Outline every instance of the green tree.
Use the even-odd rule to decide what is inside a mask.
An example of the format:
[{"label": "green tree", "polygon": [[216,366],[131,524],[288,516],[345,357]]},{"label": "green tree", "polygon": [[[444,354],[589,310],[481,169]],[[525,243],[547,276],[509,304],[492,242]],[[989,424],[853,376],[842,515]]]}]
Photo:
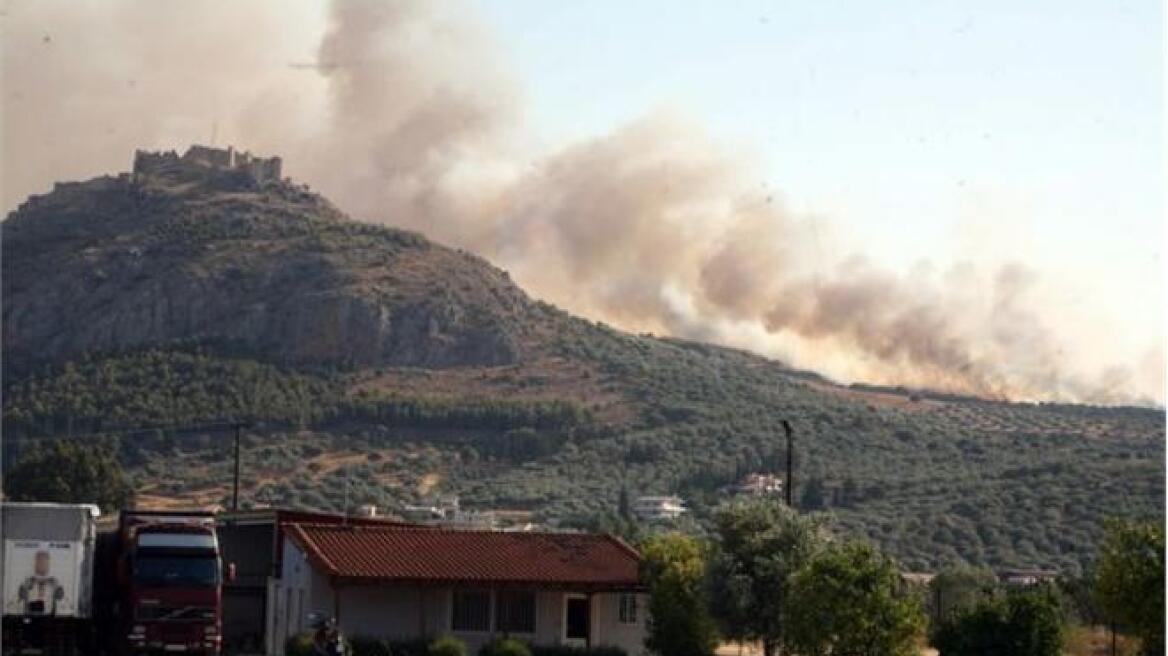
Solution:
[{"label": "green tree", "polygon": [[1116,521],[1109,522],[1106,535],[1100,549],[1095,587],[1100,609],[1109,620],[1132,627],[1139,636],[1144,654],[1164,654],[1165,578],[1165,534],[1163,525],[1157,522]]},{"label": "green tree", "polygon": [[839,505],[850,508],[856,504],[859,500],[860,495],[859,488],[854,478],[848,476],[844,481],[840,490],[840,500]]},{"label": "green tree", "polygon": [[919,599],[908,593],[894,561],[881,554],[867,543],[850,543],[831,547],[815,555],[791,577],[790,598],[796,601],[787,608],[788,641],[794,652],[805,656],[909,656],[917,653],[916,639],[924,627],[925,617]]},{"label": "green tree", "polygon": [[6,495],[14,501],[37,501],[67,503],[95,503],[106,512],[127,507],[133,499],[133,489],[120,465],[109,448],[82,443],[71,440],[57,440],[46,446],[40,446],[23,455],[7,474],[4,482]]},{"label": "green tree", "polygon": [[979,601],[994,594],[1000,586],[997,576],[989,569],[963,566],[941,569],[929,583],[930,608],[935,621],[941,621],[959,609],[972,607]]},{"label": "green tree", "polygon": [[803,489],[799,504],[799,507],[805,510],[820,510],[824,508],[826,503],[826,489],[822,479],[813,475],[808,480]]},{"label": "green tree", "polygon": [[1015,592],[1007,596],[1007,617],[1013,653],[1023,656],[1059,656],[1063,642],[1065,623],[1065,614],[1053,588],[1046,586]]},{"label": "green tree", "polygon": [[713,652],[717,644],[716,627],[709,614],[702,586],[706,575],[707,549],[695,539],[678,533],[671,533],[650,538],[642,544],[642,577],[650,589],[648,632],[644,646],[651,652],[663,656],[707,656]]},{"label": "green tree", "polygon": [[1040,588],[1011,591],[1005,598],[1001,596],[982,599],[973,606],[960,608],[953,615],[942,622],[933,637],[933,644],[942,656],[983,656],[1000,654],[1014,656],[1059,656],[1062,646],[1065,618],[1056,596],[1051,588]]},{"label": "green tree", "polygon": [[785,642],[785,617],[790,577],[826,544],[826,536],[818,519],[803,517],[776,501],[762,500],[727,506],[714,515],[714,526],[718,539],[717,550],[712,560],[710,583],[713,611],[727,637],[736,640],[757,640],[762,642],[766,656],[772,656]]}]

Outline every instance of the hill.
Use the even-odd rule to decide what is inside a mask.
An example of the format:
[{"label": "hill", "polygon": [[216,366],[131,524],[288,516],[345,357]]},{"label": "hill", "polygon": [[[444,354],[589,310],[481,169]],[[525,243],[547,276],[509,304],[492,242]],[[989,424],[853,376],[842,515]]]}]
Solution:
[{"label": "hill", "polygon": [[[1163,515],[1164,413],[1149,409],[1003,403],[885,388],[846,387],[752,354],[705,344],[634,335],[576,317],[526,295],[499,269],[475,256],[438,245],[415,233],[355,222],[306,188],[178,159],[165,167],[57,186],[52,193],[30,199],[3,222],[4,417],[7,457],[39,439],[126,427],[196,425],[232,417],[255,422],[244,447],[244,501],[337,509],[343,497],[393,508],[441,492],[458,493],[466,506],[534,511],[542,519],[603,525],[610,520],[623,487],[633,494],[681,492],[693,505],[696,531],[727,485],[746,472],[782,467],[781,420],[796,426],[799,490],[806,508],[830,512],[840,530],[869,537],[915,570],[959,560],[1001,566],[1077,569],[1087,562],[1105,515]],[[114,442],[146,500],[219,502],[229,493],[230,465],[223,432],[159,430],[118,438],[86,437]]]}]

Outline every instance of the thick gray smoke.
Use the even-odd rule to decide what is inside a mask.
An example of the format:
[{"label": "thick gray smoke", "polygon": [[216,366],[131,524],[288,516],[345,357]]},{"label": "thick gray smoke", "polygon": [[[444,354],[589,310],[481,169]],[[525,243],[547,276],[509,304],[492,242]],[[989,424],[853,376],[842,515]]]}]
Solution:
[{"label": "thick gray smoke", "polygon": [[[344,0],[322,10],[316,3],[258,2],[155,3],[148,0],[88,3],[15,1],[7,3],[3,52],[4,207],[57,181],[124,169],[136,146],[180,148],[211,137],[264,154],[284,154],[290,173],[326,194],[357,218],[421,230],[440,241],[472,249],[507,267],[535,295],[625,328],[715,340],[753,348],[840,376],[999,396],[1116,402],[1144,395],[1162,399],[1162,390],[1134,386],[1131,376],[1111,368],[1098,378],[1058,349],[1058,336],[1044,325],[1041,299],[1031,292],[1036,276],[1018,264],[987,273],[964,263],[939,272],[922,269],[896,275],[856,257],[839,263],[822,261],[811,237],[819,220],[789,213],[775,195],[759,186],[741,156],[713,142],[685,117],[658,111],[587,141],[547,148],[524,131],[522,87],[509,73],[501,49],[461,4],[424,1]],[[1162,371],[1162,355],[1150,367]]]}]

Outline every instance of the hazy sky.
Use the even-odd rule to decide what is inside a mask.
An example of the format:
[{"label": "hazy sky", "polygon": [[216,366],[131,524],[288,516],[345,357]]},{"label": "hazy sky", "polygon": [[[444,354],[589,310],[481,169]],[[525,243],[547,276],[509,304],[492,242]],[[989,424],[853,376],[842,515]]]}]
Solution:
[{"label": "hazy sky", "polygon": [[942,262],[964,257],[1020,259],[1074,283],[1106,314],[1143,326],[1137,338],[1150,340],[1161,333],[1163,181],[1162,18],[1160,2],[847,2],[841,1],[700,3],[599,1],[572,3],[478,0],[474,4],[494,28],[521,75],[528,98],[528,118],[549,138],[574,138],[600,132],[658,105],[683,108],[719,135],[753,147],[769,175],[764,179],[796,209],[830,216],[873,258],[906,267],[924,258]]},{"label": "hazy sky", "polygon": [[[1135,394],[1163,401],[1163,24],[1160,2],[879,2],[727,2],[476,0],[440,6],[459,20],[435,20],[414,8],[363,33],[360,15],[328,47],[352,57],[334,75],[288,64],[316,61],[331,18],[327,2],[194,2],[165,6],[137,1],[37,2],[10,0],[6,7],[4,59],[4,121],[4,209],[58,181],[126,169],[132,147],[178,147],[204,139],[214,118],[222,140],[286,155],[287,170],[320,188],[356,215],[386,200],[345,191],[378,178],[326,179],[336,173],[330,161],[314,159],[331,134],[337,151],[360,149],[414,111],[401,102],[445,112],[435,93],[470,88],[466,109],[489,124],[460,142],[463,124],[435,127],[435,144],[455,144],[480,158],[433,174],[440,188],[478,160],[489,178],[497,134],[517,134],[523,143],[497,159],[503,174],[521,177],[523,153],[531,153],[531,168],[568,165],[612,140],[636,147],[645,116],[679,116],[738,158],[760,197],[774,196],[811,236],[796,240],[800,260],[827,275],[848,257],[859,253],[891,275],[917,279],[916,271],[944,272],[968,262],[985,272],[1017,262],[1032,271],[1041,324],[1074,353],[1075,367],[1090,376],[1118,366],[1134,377]],[[485,254],[518,272],[521,283],[573,310],[600,308],[570,286],[522,275],[525,259],[534,272],[548,269],[538,256],[485,248]],[[851,354],[840,350],[834,367],[821,352],[785,342],[770,352],[847,376]],[[345,105],[343,80],[350,75],[377,102]],[[733,341],[769,346],[760,326],[736,326]],[[321,130],[327,120],[359,122],[365,133]],[[433,234],[448,242],[469,224],[455,222]],[[369,145],[369,164],[390,153]],[[655,133],[645,146],[665,153]],[[404,223],[428,231],[429,222]]]},{"label": "hazy sky", "polygon": [[699,3],[598,1],[574,3],[475,0],[520,71],[528,97],[528,117],[550,138],[574,138],[601,131],[659,104],[684,109],[721,137],[745,144],[758,154],[765,179],[794,209],[827,216],[848,243],[826,241],[901,269],[923,261],[1024,261],[1043,273],[1068,321],[1097,322],[1128,350],[1153,347],[1163,337],[1163,18],[1161,2],[1030,1],[1026,2],[848,1]]}]

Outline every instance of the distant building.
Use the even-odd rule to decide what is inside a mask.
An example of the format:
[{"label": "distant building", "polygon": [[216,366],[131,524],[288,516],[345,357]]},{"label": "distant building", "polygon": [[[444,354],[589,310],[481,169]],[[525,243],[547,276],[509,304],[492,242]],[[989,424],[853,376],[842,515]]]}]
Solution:
[{"label": "distant building", "polygon": [[1043,583],[1054,582],[1058,577],[1058,572],[1050,570],[1018,569],[1007,569],[998,572],[999,581],[1008,586],[1026,587]]},{"label": "distant building", "polygon": [[245,151],[237,151],[231,146],[223,149],[192,144],[181,157],[175,151],[153,152],[139,150],[135,152],[133,170],[134,176],[169,175],[180,175],[186,173],[197,172],[201,169],[242,174],[258,185],[281,181],[282,172],[282,161],[280,157],[262,158]]},{"label": "distant building", "polygon": [[458,509],[449,512],[438,522],[439,526],[454,528],[490,530],[498,528],[498,522],[495,513],[491,511],[481,511],[465,509]]},{"label": "distant building", "polygon": [[900,575],[902,580],[908,583],[921,586],[928,586],[936,576],[936,573],[920,572],[901,572]]},{"label": "distant building", "polygon": [[356,510],[355,516],[360,517],[375,518],[379,516],[379,510],[377,506],[372,504],[364,504],[359,506]]},{"label": "distant building", "polygon": [[460,512],[460,505],[458,495],[440,495],[432,498],[429,503],[415,504],[406,504],[401,511],[401,515],[408,521],[426,523],[432,523],[441,522],[449,516],[451,517]]},{"label": "distant building", "polygon": [[764,497],[769,496],[781,496],[783,492],[783,481],[777,476],[772,474],[752,473],[743,478],[734,488],[735,493],[742,496]]},{"label": "distant building", "polygon": [[632,507],[633,514],[645,521],[655,521],[676,519],[687,512],[682,499],[677,496],[642,496],[637,498]]}]

